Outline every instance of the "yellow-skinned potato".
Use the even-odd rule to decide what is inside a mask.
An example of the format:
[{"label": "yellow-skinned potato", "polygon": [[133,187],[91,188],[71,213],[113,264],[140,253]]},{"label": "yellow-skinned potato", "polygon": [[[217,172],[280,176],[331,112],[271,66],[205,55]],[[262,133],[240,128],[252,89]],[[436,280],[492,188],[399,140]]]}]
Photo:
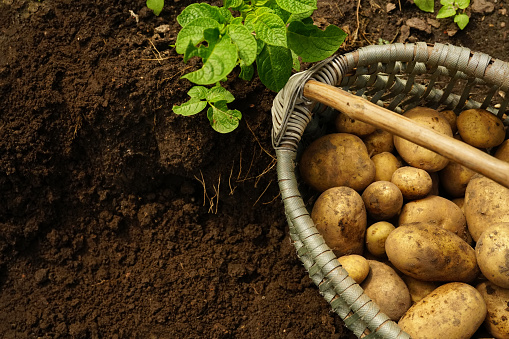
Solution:
[{"label": "yellow-skinned potato", "polygon": [[464,166],[455,162],[450,161],[448,165],[443,169],[439,172],[440,180],[442,187],[450,196],[454,198],[463,197],[468,183],[472,177],[476,172],[475,172]]},{"label": "yellow-skinned potato", "polygon": [[471,109],[461,112],[457,119],[457,126],[459,133],[464,141],[465,142],[477,148],[489,148],[500,145],[505,140],[505,130],[502,121],[495,115],[483,109]]},{"label": "yellow-skinned potato", "polygon": [[313,207],[311,215],[313,221],[323,237],[326,243],[333,251],[337,257],[349,254],[362,254],[367,223],[367,217],[365,208],[361,196],[354,190],[348,187],[343,186],[329,189],[322,193],[316,201]]},{"label": "yellow-skinned potato", "polygon": [[402,275],[402,278],[409,290],[413,304],[419,301],[425,297],[433,291],[440,285],[436,282],[422,281],[406,275]]},{"label": "yellow-skinned potato", "polygon": [[377,129],[376,131],[369,135],[363,138],[365,144],[369,155],[371,157],[377,154],[385,152],[392,152],[394,149],[393,135],[385,130]]},{"label": "yellow-skinned potato", "polygon": [[475,249],[478,265],[481,271],[486,278],[493,283],[503,288],[509,288],[509,222],[505,223],[497,223],[490,226],[484,231],[478,239]]},{"label": "yellow-skinned potato", "polygon": [[453,233],[435,225],[417,223],[400,226],[390,233],[385,242],[386,254],[393,265],[404,274],[423,281],[450,281],[471,282],[479,274],[474,249],[459,237]]},{"label": "yellow-skinned potato", "polygon": [[465,241],[469,240],[468,231],[465,217],[461,209],[453,202],[443,197],[431,195],[423,199],[416,200],[406,203],[403,207],[399,216],[399,225],[415,223],[424,223],[438,226],[454,233]]},{"label": "yellow-skinned potato", "polygon": [[486,228],[495,223],[505,222],[509,222],[509,189],[485,177],[478,175],[474,175],[467,186],[465,194],[464,211],[469,231],[474,241],[477,241],[481,234]]},{"label": "yellow-skinned potato", "polygon": [[423,198],[429,194],[432,188],[433,182],[429,173],[424,170],[416,168],[409,166],[405,166],[397,169],[393,174],[391,181],[393,183],[399,188],[405,199],[409,200],[413,200]]},{"label": "yellow-skinned potato", "polygon": [[380,221],[369,226],[366,232],[366,247],[369,252],[373,255],[377,257],[382,257],[386,255],[385,248],[385,242],[388,236],[395,228],[391,223],[384,221]]},{"label": "yellow-skinned potato", "polygon": [[352,119],[347,115],[343,113],[339,113],[335,121],[335,126],[337,131],[341,133],[350,133],[356,135],[360,137],[366,136],[376,131],[376,127],[358,120]]},{"label": "yellow-skinned potato", "polygon": [[375,166],[375,176],[374,181],[391,181],[393,173],[402,165],[401,161],[396,158],[392,153],[388,152],[383,152],[370,157]]},{"label": "yellow-skinned potato", "polygon": [[454,203],[464,212],[463,208],[464,206],[464,197],[460,197],[462,198],[457,198],[450,200]]},{"label": "yellow-skinned potato", "polygon": [[364,191],[362,195],[362,198],[368,213],[374,220],[387,220],[397,215],[400,211],[403,204],[403,195],[396,185],[388,181],[377,181],[370,184]]},{"label": "yellow-skinned potato", "polygon": [[452,110],[445,110],[440,112],[447,120],[449,122],[453,134],[456,133],[457,129],[457,127],[456,120],[457,122],[457,117],[456,113]]},{"label": "yellow-skinned potato", "polygon": [[373,181],[375,174],[375,166],[369,157],[365,146],[361,139],[355,135],[344,133],[335,133],[326,135],[316,140],[307,147],[303,154],[299,164],[300,173],[305,182],[318,191],[322,192],[332,187],[347,186],[352,188],[357,191],[363,190],[366,187]]},{"label": "yellow-skinned potato", "polygon": [[495,157],[496,158],[502,160],[506,162],[509,162],[509,139],[507,140],[505,140],[497,149],[494,155]]},{"label": "yellow-skinned potato", "polygon": [[370,267],[370,272],[367,277],[361,285],[367,295],[380,307],[381,311],[394,321],[397,321],[408,309],[411,305],[411,298],[407,287],[404,282],[392,268],[384,263],[373,260],[368,260]]},{"label": "yellow-skinned potato", "polygon": [[361,284],[365,279],[369,273],[370,267],[368,261],[362,256],[355,254],[347,255],[339,257],[338,260],[339,262],[348,273],[351,278],[358,284]]},{"label": "yellow-skinned potato", "polygon": [[411,307],[399,321],[398,324],[402,330],[409,334],[414,339],[424,338],[465,339],[471,338],[484,321],[486,314],[486,305],[480,293],[473,287],[467,284],[459,282],[452,282],[439,287]]},{"label": "yellow-skinned potato", "polygon": [[[402,158],[411,166],[433,172],[441,170],[448,164],[449,160],[441,155],[409,141],[397,136],[394,136],[394,144],[396,149]],[[434,129],[437,132],[451,137],[453,136],[451,128],[446,118],[437,111],[426,107],[416,107],[404,113],[404,116],[412,120],[419,125]]]},{"label": "yellow-skinned potato", "polygon": [[496,338],[505,339],[509,339],[509,307],[508,309],[509,301],[509,289],[505,289],[489,282],[484,282],[476,286],[476,288],[482,296],[486,304],[487,310],[487,315],[484,322],[484,326],[488,331],[492,335]]}]

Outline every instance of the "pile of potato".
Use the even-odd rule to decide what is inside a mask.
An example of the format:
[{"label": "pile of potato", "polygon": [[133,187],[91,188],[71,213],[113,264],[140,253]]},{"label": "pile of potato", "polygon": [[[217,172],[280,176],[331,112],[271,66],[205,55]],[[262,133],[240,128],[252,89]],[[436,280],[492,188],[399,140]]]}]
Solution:
[{"label": "pile of potato", "polygon": [[[313,206],[311,217],[328,245],[351,276],[391,319],[414,338],[470,338],[484,322],[487,331],[496,338],[509,338],[509,189],[427,149],[362,122],[351,119],[346,114],[338,113],[335,125],[337,133],[328,134],[316,140],[305,149],[299,161],[299,168],[302,180],[320,193]],[[458,115],[451,111],[440,111],[418,106],[403,114],[417,123],[486,151],[509,163],[509,145],[502,120],[482,109],[465,110]]]}]

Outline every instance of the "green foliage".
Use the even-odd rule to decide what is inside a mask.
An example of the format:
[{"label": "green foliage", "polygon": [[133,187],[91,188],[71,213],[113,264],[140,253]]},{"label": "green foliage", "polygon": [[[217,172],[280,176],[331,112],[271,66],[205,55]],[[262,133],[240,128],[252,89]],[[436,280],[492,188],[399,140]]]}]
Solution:
[{"label": "green foliage", "polygon": [[164,0],[146,0],[146,5],[149,9],[153,10],[154,14],[158,16],[162,10],[164,6]]},{"label": "green foliage", "polygon": [[[465,11],[470,4],[470,0],[441,0],[440,3],[442,6],[438,12],[437,18],[443,18],[454,17],[454,21],[462,31],[469,22],[469,18]],[[414,3],[422,10],[428,12],[434,12],[434,0],[415,0]]]},{"label": "green foliage", "polygon": [[[194,3],[185,8],[177,17],[177,21],[182,27],[178,34],[175,46],[177,53],[183,54],[185,63],[191,57],[200,57],[203,64],[201,68],[182,77],[196,84],[188,93],[190,99],[183,104],[173,106],[173,111],[177,114],[188,116],[202,112],[208,105],[207,116],[213,129],[221,133],[231,132],[237,127],[241,118],[241,111],[228,109],[227,104],[234,100],[233,95],[221,86],[220,82],[225,80],[235,67],[240,66],[240,79],[251,80],[256,73],[263,84],[271,90],[276,92],[282,89],[292,74],[292,69],[300,70],[300,59],[304,62],[314,62],[322,60],[336,52],[346,37],[346,33],[334,25],[328,26],[324,31],[313,25],[313,21],[310,17],[317,7],[317,0],[223,0],[223,7],[212,6],[206,3]],[[152,4],[163,0],[149,0]],[[234,17],[231,11],[239,16]],[[204,87],[213,84],[212,88]]]}]

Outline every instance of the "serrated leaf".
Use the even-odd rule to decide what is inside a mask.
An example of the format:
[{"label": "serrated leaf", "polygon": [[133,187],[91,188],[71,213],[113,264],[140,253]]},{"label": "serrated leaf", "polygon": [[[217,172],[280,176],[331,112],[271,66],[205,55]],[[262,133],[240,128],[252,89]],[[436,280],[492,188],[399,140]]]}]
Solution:
[{"label": "serrated leaf", "polygon": [[470,0],[456,0],[456,5],[457,5],[459,9],[466,9],[470,4]]},{"label": "serrated leaf", "polygon": [[241,63],[240,65],[241,71],[239,75],[240,78],[244,80],[249,81],[251,80],[254,74],[254,68],[253,64],[247,66]]},{"label": "serrated leaf", "polygon": [[286,34],[286,28],[285,24],[281,18],[277,15],[272,13],[265,13],[260,16],[256,17],[253,23],[257,38],[268,44],[275,46],[287,47]]},{"label": "serrated leaf", "polygon": [[445,18],[453,16],[456,14],[456,10],[451,6],[444,6],[442,7],[441,7],[437,15],[437,18]]},{"label": "serrated leaf", "polygon": [[177,17],[177,21],[183,28],[195,20],[200,18],[205,19],[212,19],[220,23],[225,23],[226,21],[225,17],[221,13],[217,6],[212,6],[206,3],[193,3],[185,8]]},{"label": "serrated leaf", "polygon": [[235,110],[231,110],[227,108],[226,102],[220,101],[211,106],[207,111],[207,116],[213,129],[220,133],[229,133],[237,128],[242,117],[241,111]]},{"label": "serrated leaf", "polygon": [[164,0],[147,0],[146,2],[146,6],[153,11],[156,16],[158,16],[162,10],[164,6]]},{"label": "serrated leaf", "polygon": [[469,18],[468,15],[464,14],[459,14],[455,16],[454,21],[458,26],[462,31],[465,27],[466,27],[469,22]]},{"label": "serrated leaf", "polygon": [[220,101],[224,101],[227,103],[229,103],[235,100],[234,96],[227,90],[224,88],[220,86],[215,86],[208,91],[206,98],[207,102],[212,103],[218,102]]},{"label": "serrated leaf", "polygon": [[414,0],[415,5],[421,10],[425,12],[429,12],[433,13],[434,11],[434,0]]},{"label": "serrated leaf", "polygon": [[191,98],[190,100],[186,102],[181,105],[174,105],[172,109],[174,113],[185,116],[188,116],[196,114],[200,112],[207,106],[207,102],[206,101],[202,101],[197,98]]},{"label": "serrated leaf", "polygon": [[283,9],[293,14],[305,13],[306,12],[313,11],[317,9],[317,0],[276,0],[277,4]]},{"label": "serrated leaf", "polygon": [[320,30],[317,26],[304,24],[299,21],[294,21],[288,27],[288,45],[294,52],[300,56],[304,62],[314,62],[322,60],[333,54],[340,47],[347,35],[346,33],[336,26],[330,24],[324,31]]},{"label": "serrated leaf", "polygon": [[236,65],[237,61],[237,47],[231,42],[231,38],[227,35],[224,35],[217,43],[209,42],[209,51],[210,53],[207,59],[204,63],[201,69],[187,74],[182,77],[187,79],[192,82],[199,85],[204,85],[213,84],[220,81],[230,73]]},{"label": "serrated leaf", "polygon": [[203,100],[206,99],[207,95],[208,94],[210,90],[207,88],[203,86],[193,86],[187,93],[191,98],[195,98],[199,100]]},{"label": "serrated leaf", "polygon": [[284,87],[292,73],[292,57],[290,49],[279,46],[266,45],[258,56],[256,61],[259,78],[264,85],[271,90],[277,92]]},{"label": "serrated leaf", "polygon": [[177,36],[176,47],[176,52],[180,54],[184,54],[189,44],[196,45],[205,40],[204,34],[205,30],[215,28],[219,29],[220,25],[216,20],[209,18],[198,18],[189,23],[184,27],[180,31]]},{"label": "serrated leaf", "polygon": [[234,25],[232,24],[228,26],[228,34],[231,38],[234,44],[237,46],[238,50],[239,57],[246,65],[250,65],[255,61],[257,53],[257,45],[256,40],[249,30],[245,26],[241,25]]},{"label": "serrated leaf", "polygon": [[224,7],[227,8],[236,8],[242,5],[243,4],[243,0],[224,0],[223,3]]}]

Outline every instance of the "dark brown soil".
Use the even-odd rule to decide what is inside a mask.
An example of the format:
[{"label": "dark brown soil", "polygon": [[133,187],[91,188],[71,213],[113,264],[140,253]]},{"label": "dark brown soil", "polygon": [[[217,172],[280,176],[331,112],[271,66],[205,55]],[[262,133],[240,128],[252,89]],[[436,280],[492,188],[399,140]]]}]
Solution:
[{"label": "dark brown soil", "polygon": [[[171,106],[184,101],[191,83],[178,78],[195,63],[184,64],[172,48],[178,29],[175,17],[191,0],[168,1],[160,17],[153,16],[141,0],[124,2],[52,0],[43,1],[0,0],[0,337],[5,338],[305,338],[346,338],[350,336],[338,316],[332,313],[298,260],[288,236],[284,213],[279,199],[270,136],[271,122],[270,109],[274,95],[255,80],[251,84],[233,77],[226,83],[236,96],[235,107],[245,115],[238,130],[223,136],[212,131],[204,114],[188,117],[174,116]],[[341,52],[381,40],[398,40],[408,18],[434,18],[402,0],[401,7],[386,13],[388,0],[361,0],[358,39],[353,38],[357,25],[357,0],[320,1],[315,18],[320,25],[335,24],[352,33]],[[412,28],[406,41],[447,42],[464,46],[507,60],[508,43],[506,6],[499,1],[492,13],[474,13],[466,29],[450,38],[446,32],[452,21],[443,20],[439,28],[431,27],[429,33]],[[168,23],[168,33],[154,34],[154,29]],[[129,12],[139,15],[139,23]]]}]

